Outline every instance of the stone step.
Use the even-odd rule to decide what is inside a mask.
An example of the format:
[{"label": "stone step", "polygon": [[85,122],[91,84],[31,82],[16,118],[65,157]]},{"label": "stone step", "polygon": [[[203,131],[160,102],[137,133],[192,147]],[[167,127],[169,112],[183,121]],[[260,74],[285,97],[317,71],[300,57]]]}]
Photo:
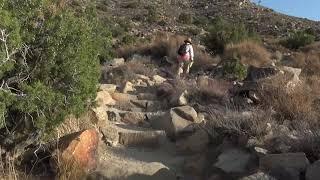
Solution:
[{"label": "stone step", "polygon": [[119,132],[119,144],[123,145],[127,147],[147,147],[154,148],[158,147],[166,141],[166,135],[165,131],[158,130],[154,130],[143,128],[132,127],[126,126],[128,127],[122,128]]},{"label": "stone step", "polygon": [[125,111],[142,112],[154,112],[161,111],[167,108],[168,107],[166,104],[160,101],[146,100],[141,100],[133,99],[129,101],[117,101],[114,106],[115,107],[118,109]]}]

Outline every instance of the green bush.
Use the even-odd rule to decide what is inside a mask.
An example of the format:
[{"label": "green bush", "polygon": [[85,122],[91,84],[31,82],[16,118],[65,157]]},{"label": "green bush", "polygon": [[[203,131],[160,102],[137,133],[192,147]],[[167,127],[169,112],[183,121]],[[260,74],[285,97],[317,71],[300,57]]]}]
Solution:
[{"label": "green bush", "polygon": [[[62,7],[52,1],[42,0],[24,1],[26,0],[0,0],[0,30],[7,35],[6,41],[0,41],[0,76],[2,85],[0,88],[0,100],[1,128],[5,126],[10,130],[14,129],[18,126],[21,130],[20,133],[39,129],[46,131],[50,130],[64,120],[65,116],[69,114],[80,115],[94,99],[98,81],[100,76],[98,56],[108,58],[111,41],[111,36],[110,32],[103,28],[96,16],[95,8],[89,4],[80,8],[74,9],[67,5]],[[0,37],[3,38],[2,34],[0,32]]]},{"label": "green bush", "polygon": [[124,45],[131,45],[137,42],[137,37],[129,34],[126,34],[122,39],[122,40],[121,44]]},{"label": "green bush", "polygon": [[222,19],[218,19],[213,22],[213,24],[209,26],[208,31],[209,32],[204,38],[204,42],[209,49],[217,53],[221,53],[223,52],[226,45],[230,43],[237,43],[248,39],[259,40],[258,36],[254,33],[248,31],[244,25],[245,24],[232,24],[227,22]]},{"label": "green bush", "polygon": [[178,18],[178,22],[185,24],[192,24],[193,20],[193,16],[192,14],[183,12],[183,13],[180,14]]},{"label": "green bush", "polygon": [[282,44],[286,47],[292,49],[299,49],[299,48],[310,44],[314,42],[315,40],[315,36],[309,33],[312,33],[308,31],[297,31],[297,32],[290,34],[290,35],[286,40],[282,41]]},{"label": "green bush", "polygon": [[240,62],[240,60],[236,59],[232,59],[224,62],[222,68],[224,76],[228,78],[242,80],[246,78],[247,74],[247,67]]}]

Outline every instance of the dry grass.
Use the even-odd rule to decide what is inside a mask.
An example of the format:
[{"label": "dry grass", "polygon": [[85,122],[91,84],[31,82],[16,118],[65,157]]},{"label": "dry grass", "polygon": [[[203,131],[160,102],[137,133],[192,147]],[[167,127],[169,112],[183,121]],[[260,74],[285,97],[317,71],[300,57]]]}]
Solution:
[{"label": "dry grass", "polygon": [[227,98],[228,96],[228,92],[231,87],[230,83],[224,80],[220,79],[216,79],[208,78],[204,76],[199,76],[197,82],[197,86],[195,87],[190,88],[190,91],[193,92],[194,96],[198,96],[197,98],[199,102],[217,102],[215,103],[221,102]]},{"label": "dry grass", "polygon": [[26,174],[21,172],[17,170],[17,168],[15,164],[16,160],[14,156],[11,156],[7,154],[4,158],[3,156],[2,159],[0,162],[0,179],[3,180],[13,180],[28,179],[27,175]]},{"label": "dry grass", "polygon": [[[57,167],[57,171],[58,173],[56,179],[63,180],[82,180],[86,179],[86,173],[77,162],[72,159],[65,160],[65,159],[58,155],[54,158]],[[62,153],[58,153],[56,154],[60,154]]]},{"label": "dry grass", "polygon": [[311,116],[312,112],[313,97],[311,93],[306,89],[306,85],[303,83],[288,92],[288,89],[284,85],[286,81],[281,77],[277,78],[273,78],[270,82],[266,82],[263,86],[264,88],[259,92],[262,99],[263,105],[265,107],[272,107],[277,113],[279,120],[298,120],[296,119],[307,120]]},{"label": "dry grass", "polygon": [[267,132],[267,123],[273,122],[270,111],[263,110],[265,111],[257,110],[248,111],[249,113],[242,112],[236,107],[231,105],[228,106],[225,111],[216,111],[214,107],[209,107],[210,120],[207,124],[213,129],[220,129],[224,133],[235,135],[244,135],[248,137],[255,137],[260,138],[264,136]]},{"label": "dry grass", "polygon": [[225,58],[232,59],[232,58],[236,58],[240,60],[243,64],[250,65],[257,67],[263,67],[271,64],[271,54],[263,47],[259,44],[255,42],[251,41],[243,41],[243,42],[236,44],[229,44],[225,49],[224,54]]}]

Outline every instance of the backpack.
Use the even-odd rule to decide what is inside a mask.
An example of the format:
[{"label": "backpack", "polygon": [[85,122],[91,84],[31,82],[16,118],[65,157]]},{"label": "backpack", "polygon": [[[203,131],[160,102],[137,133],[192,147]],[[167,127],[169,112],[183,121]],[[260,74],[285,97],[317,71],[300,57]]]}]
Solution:
[{"label": "backpack", "polygon": [[179,48],[177,53],[182,56],[183,55],[187,54],[187,44],[182,44]]}]

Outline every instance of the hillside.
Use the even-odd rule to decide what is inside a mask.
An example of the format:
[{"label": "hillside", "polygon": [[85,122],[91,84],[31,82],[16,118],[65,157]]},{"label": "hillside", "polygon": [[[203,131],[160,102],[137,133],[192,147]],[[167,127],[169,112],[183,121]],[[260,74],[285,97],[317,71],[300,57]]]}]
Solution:
[{"label": "hillside", "polygon": [[[208,21],[208,19],[223,18],[232,22],[241,22],[260,34],[266,36],[283,37],[294,30],[312,29],[314,31],[318,34],[320,33],[320,22],[290,16],[275,12],[271,9],[256,5],[248,0],[200,0],[202,1],[194,0],[157,1],[126,0],[120,1],[104,0],[98,6],[102,14],[106,13],[110,16],[117,18],[124,19],[128,22],[132,22],[134,29],[136,35],[147,35],[155,31],[179,32],[184,34],[188,34],[191,28],[195,28],[195,25],[207,22],[197,22],[200,21]],[[187,23],[182,23],[179,17],[182,14],[189,16],[194,20],[187,20]],[[149,16],[154,16],[156,21],[148,21]],[[200,34],[202,30],[198,30]]]}]

